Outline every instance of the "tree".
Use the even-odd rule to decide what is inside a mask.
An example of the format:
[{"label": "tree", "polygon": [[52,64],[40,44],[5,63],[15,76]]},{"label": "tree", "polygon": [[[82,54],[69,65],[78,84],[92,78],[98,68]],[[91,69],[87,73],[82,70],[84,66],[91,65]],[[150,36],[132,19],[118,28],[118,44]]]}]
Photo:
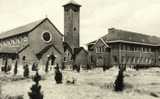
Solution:
[{"label": "tree", "polygon": [[62,74],[59,69],[58,63],[57,66],[55,68],[55,80],[57,84],[61,84],[62,82],[63,75]]},{"label": "tree", "polygon": [[49,60],[47,60],[45,70],[46,74],[48,72],[49,62]]},{"label": "tree", "polygon": [[105,72],[107,68],[104,64],[103,67],[103,72]]},{"label": "tree", "polygon": [[4,72],[7,73],[8,69],[8,61],[6,57],[4,68]]},{"label": "tree", "polygon": [[77,69],[78,74],[80,71],[80,65],[78,65],[76,71]]},{"label": "tree", "polygon": [[89,70],[91,69],[91,67],[88,63],[86,69]]},{"label": "tree", "polygon": [[66,69],[65,68],[65,65],[63,61],[62,66],[62,70]]},{"label": "tree", "polygon": [[17,73],[17,64],[18,66],[17,59],[15,64],[14,71],[14,75],[18,74]]},{"label": "tree", "polygon": [[123,71],[125,70],[120,69],[114,84],[115,84],[114,89],[116,91],[123,91],[124,87],[124,82],[123,78],[124,80]]},{"label": "tree", "polygon": [[29,76],[29,68],[27,63],[24,67],[24,75],[23,73],[24,77],[28,78]]},{"label": "tree", "polygon": [[41,91],[41,85],[39,85],[39,81],[41,80],[41,76],[39,75],[38,71],[36,71],[36,75],[34,76],[32,80],[36,83],[35,84],[34,83],[30,89],[31,89],[31,93],[30,91],[28,94],[30,98],[31,99],[43,99],[43,95]]}]

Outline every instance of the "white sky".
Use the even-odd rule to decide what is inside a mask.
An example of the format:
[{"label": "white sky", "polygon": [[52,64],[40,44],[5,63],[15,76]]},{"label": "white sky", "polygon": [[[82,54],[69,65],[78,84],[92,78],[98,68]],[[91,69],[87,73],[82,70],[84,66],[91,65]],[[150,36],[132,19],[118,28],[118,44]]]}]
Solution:
[{"label": "white sky", "polygon": [[[138,32],[145,34],[155,35],[160,36],[160,0],[74,0],[78,3],[82,5],[81,9],[80,24],[80,39],[81,45],[83,45],[104,35],[108,33],[107,29],[112,27],[120,29],[128,30]],[[48,16],[51,21],[55,24],[58,29],[63,33],[63,18],[63,9],[62,5],[69,1],[70,0],[0,0],[0,32],[2,32],[31,22],[40,19],[45,18],[46,14]]]}]

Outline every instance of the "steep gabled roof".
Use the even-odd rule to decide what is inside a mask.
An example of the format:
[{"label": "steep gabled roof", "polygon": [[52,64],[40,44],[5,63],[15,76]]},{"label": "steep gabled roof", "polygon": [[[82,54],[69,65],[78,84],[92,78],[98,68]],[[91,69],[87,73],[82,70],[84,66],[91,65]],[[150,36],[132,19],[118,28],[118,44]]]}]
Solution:
[{"label": "steep gabled roof", "polygon": [[101,39],[98,39],[96,43],[95,42],[95,46],[98,42],[98,41],[102,41],[103,44],[107,47],[109,47],[107,43],[105,42],[103,38],[99,38]]},{"label": "steep gabled roof", "polygon": [[[3,39],[17,35],[19,35],[25,33],[31,32],[33,30],[43,22],[46,20],[47,20],[55,27],[51,21],[47,18],[43,18],[45,19],[41,19],[28,24],[15,28],[5,32],[2,32],[0,35],[0,39]],[[59,31],[58,32],[62,35]],[[56,29],[58,30],[57,27]]]},{"label": "steep gabled roof", "polygon": [[42,20],[38,20],[28,24],[15,28],[5,32],[2,32],[0,35],[0,39],[6,38],[11,36],[18,35],[24,33],[26,33],[32,30],[33,29],[43,21],[46,19],[40,19]]},{"label": "steep gabled roof", "polygon": [[35,53],[38,58],[42,58],[40,57],[52,47],[56,49],[55,50],[60,54],[63,54],[63,52],[61,52],[58,48],[57,50],[57,46],[56,48],[54,44],[51,44],[47,46],[40,51],[36,53]]},{"label": "steep gabled roof", "polygon": [[82,47],[78,48],[75,48],[74,51],[73,59],[75,59],[78,54],[79,54],[83,49],[85,53],[86,51],[87,55],[89,53]]},{"label": "steep gabled roof", "polygon": [[160,38],[155,36],[151,36],[144,34],[133,32],[123,30],[112,28],[110,30],[109,28],[109,33],[106,35],[102,37],[106,43],[107,42],[119,41],[124,42],[122,41],[128,42],[126,41],[133,43],[131,42],[142,44],[156,45],[160,44]]},{"label": "steep gabled roof", "polygon": [[70,0],[69,2],[62,6],[64,6],[64,7],[71,4],[81,7],[82,6],[73,0]]}]

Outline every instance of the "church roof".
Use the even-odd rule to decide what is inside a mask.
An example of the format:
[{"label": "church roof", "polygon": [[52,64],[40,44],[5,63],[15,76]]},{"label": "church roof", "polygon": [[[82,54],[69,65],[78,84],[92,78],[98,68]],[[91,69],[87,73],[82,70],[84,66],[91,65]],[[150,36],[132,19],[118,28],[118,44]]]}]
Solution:
[{"label": "church roof", "polygon": [[2,32],[0,35],[0,39],[6,38],[11,36],[18,35],[23,33],[27,33],[33,29],[43,21],[45,19],[40,19],[42,20],[38,20],[28,24],[15,28],[5,32]]},{"label": "church roof", "polygon": [[160,43],[160,37],[152,36],[144,34],[134,32],[122,30],[113,28],[111,28],[107,31],[110,32],[106,35],[101,38],[103,38],[105,42],[109,43],[116,42],[124,42],[141,44],[148,45],[159,45]]},{"label": "church roof", "polygon": [[[47,18],[43,18],[45,19],[41,19],[30,23],[16,28],[10,30],[5,32],[2,32],[0,35],[0,39],[3,39],[17,35],[24,34],[22,33],[27,33],[31,31],[37,27],[39,25],[46,20],[47,20],[51,21]],[[62,35],[60,32],[59,33]]]},{"label": "church roof", "polygon": [[61,50],[57,48],[54,44],[51,44],[47,46],[41,50],[39,52],[35,53],[38,57],[39,58],[52,47],[54,47],[56,51],[60,54],[63,54],[63,52],[61,52]]},{"label": "church roof", "polygon": [[69,2],[62,6],[66,6],[72,4],[80,7],[82,6],[73,0],[70,0]]},{"label": "church roof", "polygon": [[85,53],[86,51],[87,55],[89,53],[82,47],[78,48],[75,48],[74,51],[73,59],[75,59],[78,54],[79,54],[83,49]]}]

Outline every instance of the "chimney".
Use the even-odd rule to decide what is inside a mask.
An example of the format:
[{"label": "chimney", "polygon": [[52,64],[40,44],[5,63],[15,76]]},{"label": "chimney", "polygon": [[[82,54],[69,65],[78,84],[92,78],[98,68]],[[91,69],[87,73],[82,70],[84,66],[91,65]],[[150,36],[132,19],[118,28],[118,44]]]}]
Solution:
[{"label": "chimney", "polygon": [[114,33],[115,32],[115,28],[109,28],[108,31],[108,33]]}]

